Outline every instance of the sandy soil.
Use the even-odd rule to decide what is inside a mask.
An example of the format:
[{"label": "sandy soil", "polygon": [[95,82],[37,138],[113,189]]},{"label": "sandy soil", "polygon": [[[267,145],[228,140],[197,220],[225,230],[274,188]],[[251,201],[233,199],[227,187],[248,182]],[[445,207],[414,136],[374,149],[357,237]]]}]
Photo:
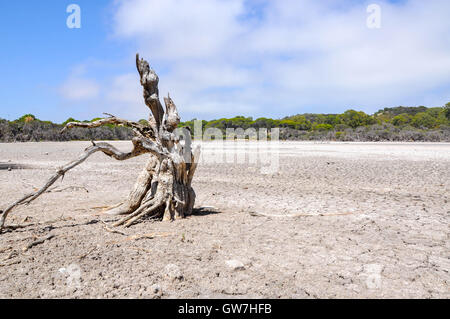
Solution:
[{"label": "sandy soil", "polygon": [[[450,144],[374,143],[312,143],[284,142],[277,146],[263,143],[227,143],[223,148],[221,143],[203,144],[203,161],[199,166],[194,182],[197,198],[195,215],[184,220],[169,223],[147,220],[126,229],[118,228],[123,234],[107,232],[101,220],[110,221],[114,218],[98,214],[103,206],[115,204],[127,195],[146,160],[145,156],[124,162],[115,161],[101,154],[96,154],[66,175],[53,191],[44,195],[27,207],[20,207],[11,214],[6,223],[29,225],[0,235],[0,298],[142,297],[147,298],[253,298],[366,298],[370,297],[391,298],[449,298],[450,265],[449,234],[450,208]],[[43,183],[58,166],[73,159],[89,142],[0,144],[0,209]],[[23,248],[36,239],[50,235],[54,237],[27,250]],[[271,165],[251,162],[251,154],[264,155]],[[113,142],[120,149],[131,149],[130,142]],[[251,212],[278,215],[274,217],[252,216]],[[242,162],[237,159],[244,154],[248,155]],[[135,235],[153,234],[144,238]]]}]

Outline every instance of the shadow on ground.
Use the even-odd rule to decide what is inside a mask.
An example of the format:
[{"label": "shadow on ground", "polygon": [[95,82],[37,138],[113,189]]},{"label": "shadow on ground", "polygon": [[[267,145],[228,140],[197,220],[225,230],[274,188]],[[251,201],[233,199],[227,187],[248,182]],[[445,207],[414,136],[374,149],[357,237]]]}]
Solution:
[{"label": "shadow on ground", "polygon": [[30,169],[31,167],[27,165],[12,163],[0,163],[0,170],[5,170],[22,169]]},{"label": "shadow on ground", "polygon": [[208,207],[200,207],[198,208],[194,208],[192,214],[192,216],[204,216],[214,214],[218,214],[222,212],[216,210],[216,209]]}]

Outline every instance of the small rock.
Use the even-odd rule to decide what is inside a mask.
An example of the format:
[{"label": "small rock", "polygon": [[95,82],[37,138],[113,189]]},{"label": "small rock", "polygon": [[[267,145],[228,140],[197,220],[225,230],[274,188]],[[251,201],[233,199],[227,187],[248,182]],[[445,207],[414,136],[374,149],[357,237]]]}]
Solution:
[{"label": "small rock", "polygon": [[173,281],[176,280],[182,280],[183,278],[182,272],[178,266],[174,264],[168,264],[165,268],[165,276],[169,279]]},{"label": "small rock", "polygon": [[159,292],[160,292],[161,288],[158,284],[153,284],[150,288],[151,292],[152,292],[156,294]]},{"label": "small rock", "polygon": [[239,270],[244,270],[245,268],[244,264],[241,261],[237,260],[227,260],[226,262],[227,266],[231,268],[231,269],[236,271]]},{"label": "small rock", "polygon": [[153,284],[150,288],[150,292],[154,294],[155,295],[160,296],[162,295],[162,291],[160,285],[156,284]]}]

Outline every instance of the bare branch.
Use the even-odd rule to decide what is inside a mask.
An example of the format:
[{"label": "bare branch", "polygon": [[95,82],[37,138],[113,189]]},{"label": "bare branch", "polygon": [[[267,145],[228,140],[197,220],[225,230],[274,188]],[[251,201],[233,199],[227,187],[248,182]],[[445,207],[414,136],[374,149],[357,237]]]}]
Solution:
[{"label": "bare branch", "polygon": [[59,169],[46,183],[42,188],[35,192],[26,195],[9,206],[7,208],[0,217],[0,230],[4,225],[5,219],[11,210],[17,206],[24,204],[28,204],[47,191],[48,188],[56,182],[59,178],[64,176],[66,172],[84,162],[88,157],[96,152],[100,151],[109,156],[118,160],[126,160],[130,158],[138,156],[145,153],[152,152],[160,156],[158,150],[147,141],[143,141],[136,137],[133,141],[134,147],[132,151],[124,153],[120,151],[113,146],[107,143],[101,142],[87,148],[85,150],[76,160],[72,161]]},{"label": "bare branch", "polygon": [[153,132],[147,127],[138,123],[118,118],[108,113],[103,113],[105,114],[110,116],[110,117],[102,119],[92,122],[68,122],[65,126],[60,132],[62,133],[73,127],[92,128],[98,127],[109,124],[121,125],[132,128],[135,133],[140,136],[145,137],[149,137],[154,138]]},{"label": "bare branch", "polygon": [[140,77],[140,82],[143,87],[143,94],[145,103],[150,109],[152,113],[155,120],[156,126],[158,130],[162,123],[164,111],[160,102],[159,98],[159,94],[158,85],[159,79],[157,75],[154,70],[150,68],[149,63],[143,59],[139,59],[139,53],[136,56],[136,64]]},{"label": "bare branch", "polygon": [[166,113],[164,119],[165,129],[170,132],[171,132],[176,129],[176,128],[180,122],[180,118],[175,104],[168,93],[168,97],[164,97],[164,101],[166,108]]}]

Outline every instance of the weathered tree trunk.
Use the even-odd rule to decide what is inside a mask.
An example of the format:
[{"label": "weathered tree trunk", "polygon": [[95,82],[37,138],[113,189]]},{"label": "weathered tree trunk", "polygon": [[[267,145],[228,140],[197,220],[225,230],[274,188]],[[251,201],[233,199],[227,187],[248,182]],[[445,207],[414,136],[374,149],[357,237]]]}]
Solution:
[{"label": "weathered tree trunk", "polygon": [[81,163],[94,153],[100,151],[109,156],[118,160],[124,160],[147,153],[151,154],[150,159],[140,174],[131,192],[126,200],[112,208],[107,213],[113,215],[127,215],[114,224],[114,226],[123,225],[127,227],[142,217],[147,216],[161,217],[165,220],[172,220],[184,217],[191,214],[195,201],[195,193],[191,185],[196,168],[200,153],[199,146],[192,154],[189,133],[185,134],[175,131],[180,121],[176,107],[170,96],[164,98],[165,113],[159,99],[158,84],[159,79],[148,63],[137,55],[136,64],[140,77],[145,103],[150,109],[152,113],[149,117],[148,125],[124,120],[111,116],[91,123],[71,122],[66,125],[62,131],[75,127],[84,127],[89,128],[109,124],[123,125],[132,128],[135,135],[132,141],[133,145],[133,150],[127,153],[121,152],[108,143],[94,143],[77,159],[60,168],[47,182],[44,187],[34,193],[28,194],[5,209],[0,215],[0,230],[4,225],[5,219],[13,208],[22,204],[28,204],[42,194],[46,192],[48,188],[68,171]]}]

